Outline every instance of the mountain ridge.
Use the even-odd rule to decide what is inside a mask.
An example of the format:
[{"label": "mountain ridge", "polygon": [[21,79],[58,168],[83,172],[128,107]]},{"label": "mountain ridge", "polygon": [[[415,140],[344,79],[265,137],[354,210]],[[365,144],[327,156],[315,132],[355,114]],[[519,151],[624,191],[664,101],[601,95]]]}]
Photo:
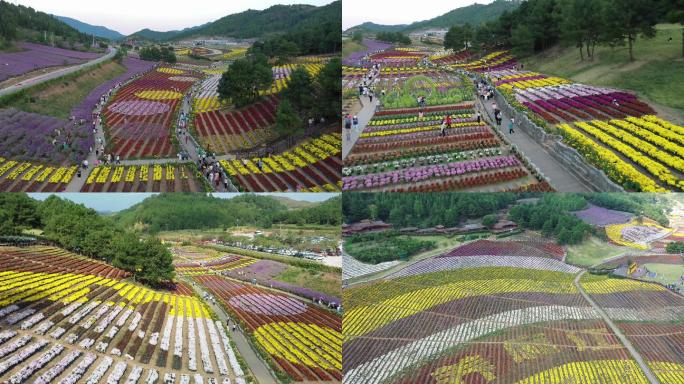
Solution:
[{"label": "mountain ridge", "polygon": [[80,32],[90,35],[111,40],[118,40],[126,36],[119,32],[111,29],[107,27],[98,25],[94,25],[72,18],[64,16],[52,15],[57,19],[65,23]]},{"label": "mountain ridge", "polygon": [[521,0],[497,0],[488,4],[481,4],[475,3],[468,6],[457,8],[431,19],[421,21],[417,21],[409,24],[386,25],[367,22],[348,28],[345,32],[350,33],[357,31],[377,33],[378,32],[413,32],[421,29],[430,28],[449,28],[455,25],[462,25],[467,22],[473,25],[477,25],[495,19],[505,11],[510,11],[516,8],[520,5]]}]

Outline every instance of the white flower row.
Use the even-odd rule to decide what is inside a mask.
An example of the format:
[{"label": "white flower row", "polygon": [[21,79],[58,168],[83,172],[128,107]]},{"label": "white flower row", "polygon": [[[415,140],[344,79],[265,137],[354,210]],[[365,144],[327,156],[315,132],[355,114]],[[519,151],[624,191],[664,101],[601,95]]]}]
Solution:
[{"label": "white flower row", "polygon": [[0,317],[3,317],[19,309],[20,308],[18,305],[14,304],[7,306],[0,309]]},{"label": "white flower row", "polygon": [[378,272],[392,267],[400,263],[397,261],[391,261],[379,263],[375,265],[363,263],[344,253],[342,258],[343,266],[343,279],[347,280],[353,278]]},{"label": "white flower row", "polygon": [[209,333],[212,346],[220,374],[223,375],[228,375],[228,368],[225,359],[223,351],[221,348],[221,342],[218,335],[214,324],[211,319],[207,318],[206,321],[207,328]]},{"label": "white flower row", "polygon": [[7,330],[0,332],[0,344],[2,344],[6,341],[17,335],[17,332],[12,330]]},{"label": "white flower row", "polygon": [[10,314],[6,320],[8,324],[12,325],[35,313],[37,311],[33,308],[29,308],[22,311],[17,312]]},{"label": "white flower row", "polygon": [[191,316],[187,319],[188,321],[188,345],[189,367],[190,371],[196,371],[197,369],[196,353],[195,334],[194,320]]},{"label": "white flower row", "polygon": [[213,373],[213,367],[210,358],[210,354],[207,342],[207,340],[203,325],[201,319],[197,319],[197,328],[201,354],[201,358],[205,372],[209,373]]},{"label": "white flower row", "polygon": [[83,323],[81,325],[83,328],[88,329],[101,317],[110,310],[112,305],[107,303],[99,307],[97,311],[92,315]]},{"label": "white flower row", "polygon": [[99,305],[96,301],[91,301],[69,318],[69,323],[73,324],[77,323],[91,311]]},{"label": "white flower row", "polygon": [[186,374],[182,374],[180,377],[180,384],[190,384],[190,376]]},{"label": "white flower row", "polygon": [[231,384],[231,380],[228,378],[224,378],[222,382],[222,384]]},{"label": "white flower row", "polygon": [[128,308],[124,311],[124,312],[122,316],[117,320],[116,325],[116,326],[120,328],[123,327],[126,321],[134,311],[132,309]]},{"label": "white flower row", "polygon": [[62,315],[66,317],[67,316],[68,316],[81,306],[84,303],[78,302],[74,302],[61,311]]},{"label": "white flower row", "polygon": [[620,307],[618,308],[604,308],[605,311],[609,318],[614,320],[629,321],[648,321],[671,322],[679,322],[684,321],[684,307],[680,306],[670,306],[656,309],[637,309]]},{"label": "white flower row", "polygon": [[157,381],[159,377],[159,374],[157,370],[155,369],[150,369],[145,381],[145,384],[155,384]]},{"label": "white flower row", "polygon": [[126,370],[127,366],[125,362],[117,362],[112,371],[109,375],[106,382],[108,384],[118,384],[120,379],[122,378]]},{"label": "white flower row", "polygon": [[43,340],[40,340],[35,343],[31,344],[24,349],[13,355],[8,358],[0,363],[0,376],[6,372],[18,364],[24,361],[29,357],[49,343]]},{"label": "white flower row", "polygon": [[71,371],[69,375],[62,379],[58,384],[74,384],[80,380],[83,375],[94,362],[97,358],[96,354],[91,353],[87,353],[82,361]]},{"label": "white flower row", "polygon": [[377,384],[386,381],[401,370],[408,368],[422,360],[428,359],[458,345],[511,327],[551,321],[597,319],[601,317],[591,307],[539,306],[499,313],[458,325],[404,345],[372,360],[355,367],[345,373],[345,383]]},{"label": "white flower row", "polygon": [[71,351],[57,363],[35,380],[33,384],[48,384],[52,383],[54,378],[58,376],[74,361],[81,355],[81,351]]},{"label": "white flower row", "polygon": [[110,356],[105,356],[100,364],[96,368],[87,380],[86,384],[97,384],[112,364],[113,360]]},{"label": "white flower row", "polygon": [[40,321],[45,318],[44,313],[40,312],[23,321],[20,327],[22,330],[26,330],[31,328]]},{"label": "white flower row", "polygon": [[164,383],[175,383],[176,374],[174,373],[169,372],[165,374],[164,379]]},{"label": "white flower row", "polygon": [[34,373],[42,368],[50,362],[53,358],[61,353],[64,349],[63,345],[57,344],[53,346],[39,357],[22,367],[22,369],[10,377],[8,382],[11,384],[18,384],[23,382]]},{"label": "white flower row", "polygon": [[61,327],[57,327],[51,334],[50,332],[50,337],[54,338],[55,339],[59,339],[66,331],[65,329]]},{"label": "white flower row", "polygon": [[162,337],[160,344],[160,348],[164,351],[168,351],[170,342],[171,334],[173,328],[173,324],[177,317],[175,316],[168,316],[165,326],[163,330]]},{"label": "white flower row", "polygon": [[47,320],[43,322],[35,329],[35,332],[39,335],[44,335],[54,324],[54,322],[50,320]]},{"label": "white flower row", "polygon": [[228,355],[229,362],[234,373],[238,377],[244,376],[244,373],[230,344],[230,341],[221,321],[216,321],[216,326],[223,342],[224,347]]},{"label": "white flower row", "polygon": [[156,345],[158,341],[159,336],[159,332],[155,332],[150,335],[149,344],[152,345]]},{"label": "white flower row", "polygon": [[128,330],[132,332],[133,331],[136,329],[139,323],[142,318],[142,316],[139,312],[135,312],[135,314],[128,328]]},{"label": "white flower row", "polygon": [[121,352],[118,348],[114,348],[110,351],[110,355],[111,354],[115,356],[119,357],[121,356]]},{"label": "white flower row", "polygon": [[235,380],[236,384],[247,384],[246,380],[245,379],[241,377],[239,377],[235,378]]},{"label": "white flower row", "polygon": [[145,337],[145,331],[143,330],[139,330],[137,334],[138,337],[142,339]]},{"label": "white flower row", "polygon": [[136,384],[140,378],[142,374],[143,370],[143,368],[139,366],[134,366],[127,378],[125,382],[125,384]]},{"label": "white flower row", "polygon": [[112,339],[115,337],[119,330],[119,327],[115,326],[113,326],[106,334],[105,336],[111,339]]},{"label": "white flower row", "polygon": [[88,349],[95,343],[95,340],[90,338],[85,338],[78,344],[81,348]]},{"label": "white flower row", "polygon": [[16,340],[15,340],[9,344],[4,346],[0,350],[0,358],[4,357],[27,344],[31,340],[31,336],[27,335],[25,335]]},{"label": "white flower row", "polygon": [[174,354],[175,356],[182,357],[183,337],[183,329],[184,317],[178,317],[176,327],[175,333]]},{"label": "white flower row", "polygon": [[204,382],[203,377],[199,374],[195,374],[194,377],[194,383],[197,384],[204,384]]},{"label": "white flower row", "polygon": [[123,309],[121,306],[115,305],[117,306],[114,306],[113,310],[108,313],[98,324],[95,328],[94,330],[99,333],[102,333]]},{"label": "white flower row", "polygon": [[74,334],[76,333],[71,333],[66,337],[65,341],[69,343],[69,344],[73,344],[78,339],[78,335]]},{"label": "white flower row", "polygon": [[98,342],[97,346],[96,344],[96,349],[98,352],[105,353],[108,346],[108,343],[104,342]]},{"label": "white flower row", "polygon": [[427,259],[412,265],[390,275],[390,278],[402,277],[439,271],[486,267],[509,267],[526,269],[543,270],[560,272],[574,274],[578,273],[581,269],[550,258],[518,256],[497,256],[481,255],[479,256],[459,256]]}]

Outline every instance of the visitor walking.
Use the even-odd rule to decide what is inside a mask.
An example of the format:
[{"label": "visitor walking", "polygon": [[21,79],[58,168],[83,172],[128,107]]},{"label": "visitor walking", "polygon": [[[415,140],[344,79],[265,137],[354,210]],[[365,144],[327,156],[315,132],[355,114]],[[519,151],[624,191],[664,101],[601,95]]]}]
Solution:
[{"label": "visitor walking", "polygon": [[344,118],[344,124],[346,135],[347,141],[350,141],[351,139],[351,135],[352,121],[349,116],[350,115],[346,115]]},{"label": "visitor walking", "polygon": [[352,120],[353,128],[353,129],[355,133],[358,129],[359,123],[358,117],[355,115]]},{"label": "visitor walking", "polygon": [[509,130],[509,134],[514,134],[514,118],[511,118],[511,119],[508,125]]},{"label": "visitor walking", "polygon": [[446,120],[443,120],[440,129],[440,136],[445,137],[447,124],[446,125]]},{"label": "visitor walking", "polygon": [[477,119],[477,123],[480,124],[481,120],[481,114],[479,110],[478,110],[476,114]]},{"label": "visitor walking", "polygon": [[446,117],[446,126],[449,130],[451,127],[452,119],[450,114],[449,113]]}]

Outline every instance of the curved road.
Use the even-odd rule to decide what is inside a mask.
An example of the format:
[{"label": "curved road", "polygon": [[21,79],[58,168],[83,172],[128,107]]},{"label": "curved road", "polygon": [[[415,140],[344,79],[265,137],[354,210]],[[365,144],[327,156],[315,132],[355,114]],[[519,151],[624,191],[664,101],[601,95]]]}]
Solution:
[{"label": "curved road", "polygon": [[50,80],[64,76],[82,69],[96,65],[114,57],[117,51],[115,48],[109,48],[108,53],[96,59],[77,65],[65,68],[31,78],[5,88],[0,90],[0,97],[8,95],[37,85]]}]

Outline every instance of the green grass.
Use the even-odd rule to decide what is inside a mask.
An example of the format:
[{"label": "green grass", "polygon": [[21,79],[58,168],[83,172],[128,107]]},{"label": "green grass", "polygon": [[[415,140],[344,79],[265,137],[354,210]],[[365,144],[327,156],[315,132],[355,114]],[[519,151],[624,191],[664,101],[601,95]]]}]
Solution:
[{"label": "green grass", "polygon": [[[638,38],[634,45],[634,62],[629,61],[628,46],[614,47],[596,46],[594,62],[586,59],[581,62],[578,48],[555,48],[535,56],[522,60],[526,68],[546,74],[569,78],[575,81],[588,84],[620,88],[634,91],[642,98],[674,110],[666,111],[681,123],[684,122],[684,61],[682,57],[682,26],[678,24],[659,24],[657,28],[657,36],[652,39]],[[669,37],[673,41],[668,42]]]},{"label": "green grass", "polygon": [[597,238],[593,237],[580,244],[567,247],[566,263],[581,266],[592,266],[598,264],[603,260],[610,257],[616,256],[624,252],[624,248],[618,247],[604,242]]},{"label": "green grass", "polygon": [[341,297],[341,274],[337,273],[316,271],[307,270],[297,267],[291,266],[274,278],[275,280],[314,290],[328,295],[332,295],[337,297]]},{"label": "green grass", "polygon": [[360,43],[350,40],[348,40],[343,42],[342,51],[342,57],[344,58],[355,52],[362,51],[366,50],[368,48],[366,46]]},{"label": "green grass", "polygon": [[[92,90],[101,84],[117,77],[126,72],[126,68],[122,65],[114,62],[109,62],[90,69],[74,78],[55,82],[46,87],[38,86],[27,91],[25,96],[18,98],[5,107],[14,107],[23,111],[41,114],[65,119],[69,117],[72,109],[83,101]],[[33,98],[34,102],[29,101]]]},{"label": "green grass", "polygon": [[651,278],[645,276],[639,279],[643,280],[657,282],[663,284],[670,284],[679,281],[680,277],[684,274],[684,265],[663,264],[657,263],[647,263],[642,265],[649,269],[647,270],[657,273],[657,277]]}]

